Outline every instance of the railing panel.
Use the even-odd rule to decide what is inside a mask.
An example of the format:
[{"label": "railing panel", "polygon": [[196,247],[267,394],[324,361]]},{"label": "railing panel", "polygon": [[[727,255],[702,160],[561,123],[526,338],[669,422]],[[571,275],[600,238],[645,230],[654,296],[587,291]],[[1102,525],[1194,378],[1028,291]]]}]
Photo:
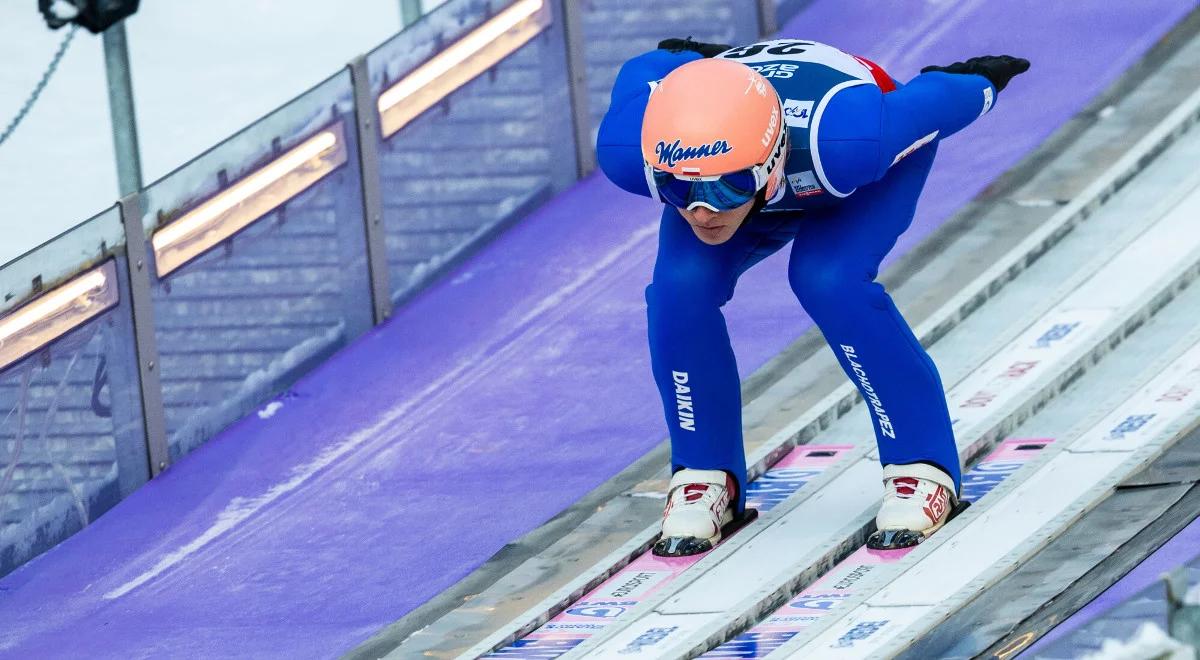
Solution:
[{"label": "railing panel", "polygon": [[80,530],[148,479],[149,474],[130,305],[128,266],[124,256],[121,217],[115,208],[93,218],[0,269],[3,300],[0,316],[0,576]]},{"label": "railing panel", "polygon": [[372,325],[364,236],[362,193],[350,74],[344,70],[153,185],[142,194],[143,222],[148,239],[147,248],[168,442],[172,459],[178,458],[283,390],[303,374]]},{"label": "railing panel", "polygon": [[659,41],[673,37],[690,37],[695,41],[736,45],[753,42],[759,38],[758,3],[748,0],[692,0],[688,2],[659,3],[642,0],[579,0],[583,33],[592,126],[593,144],[600,121],[607,110],[613,85],[621,65],[631,57],[655,48]]},{"label": "railing panel", "polygon": [[451,0],[367,56],[372,90],[382,110],[379,155],[387,255],[393,301],[402,301],[493,232],[576,181],[577,174],[563,31],[552,0],[519,0],[513,1]]}]

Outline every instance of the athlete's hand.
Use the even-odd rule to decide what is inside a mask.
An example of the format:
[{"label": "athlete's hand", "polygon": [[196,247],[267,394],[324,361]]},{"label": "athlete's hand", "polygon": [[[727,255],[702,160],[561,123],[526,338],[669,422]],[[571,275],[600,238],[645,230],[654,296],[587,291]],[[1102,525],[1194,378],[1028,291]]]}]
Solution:
[{"label": "athlete's hand", "polygon": [[962,62],[956,62],[947,66],[928,66],[921,69],[921,73],[934,71],[950,73],[971,74],[981,75],[988,79],[994,86],[997,92],[1002,91],[1013,77],[1028,70],[1031,63],[1026,59],[1003,55],[1001,56],[988,56],[974,57]]},{"label": "athlete's hand", "polygon": [[666,39],[660,42],[657,47],[671,52],[692,51],[700,53],[706,58],[710,58],[732,48],[732,46],[723,44],[712,44],[693,41],[690,36],[685,39],[674,38]]}]

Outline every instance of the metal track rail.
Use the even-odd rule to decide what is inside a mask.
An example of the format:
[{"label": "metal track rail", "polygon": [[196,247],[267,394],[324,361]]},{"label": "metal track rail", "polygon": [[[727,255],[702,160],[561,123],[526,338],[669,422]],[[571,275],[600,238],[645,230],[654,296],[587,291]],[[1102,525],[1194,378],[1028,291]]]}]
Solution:
[{"label": "metal track rail", "polygon": [[[1165,347],[1184,346],[1200,337],[1195,326],[1195,310],[1200,309],[1200,286],[1186,289],[1142,328],[1123,341],[1120,346],[1015,431],[1016,436],[1054,439],[1055,446],[1069,441],[1079,430],[1080,420],[1099,421],[1099,417],[1119,406],[1159,373],[1162,363],[1152,364],[1147,370],[1147,356],[1161,356]],[[847,613],[847,603],[896,576],[894,565],[908,553],[885,553],[884,560],[870,563],[870,579],[844,580],[838,578],[854,568],[848,559],[744,634],[710,652],[704,657],[732,657],[733,650],[754,651],[736,657],[767,657],[770,651],[816,625],[818,621]],[[989,586],[986,597],[994,606],[989,610],[977,610],[988,627],[1001,630],[1021,619],[1010,614],[1022,608],[1009,606],[1022,599],[1026,610],[1039,605],[1057,592],[1043,582],[1072,581],[1063,565],[1063,552],[1075,559],[1087,555],[1101,558],[1119,542],[1113,538],[1118,527],[1142,528],[1152,517],[1110,526],[1086,548],[1080,545],[1082,537],[1075,536],[1074,545],[1061,548],[1058,562],[1044,563],[1040,576],[1026,578],[1036,582],[1011,588],[1007,596],[993,592],[999,585]],[[943,646],[953,640],[956,658],[960,649],[978,642],[980,631],[976,626],[957,626],[958,633],[948,632],[940,624],[935,631]],[[923,547],[930,547],[934,540],[945,543],[969,517],[963,515]],[[1029,476],[1028,469],[1008,479],[1018,484]],[[946,574],[953,574],[955,566],[947,566]],[[810,605],[819,596],[820,608]],[[934,657],[927,652],[912,657]],[[970,495],[966,479],[963,493]],[[1046,575],[1047,568],[1055,574],[1053,578]],[[1002,497],[1007,488],[997,489]],[[1178,353],[1168,351],[1167,359]],[[978,501],[972,510],[981,508]]]},{"label": "metal track rail", "polygon": [[1154,361],[1145,372],[1156,376],[1127,400],[1099,420],[1088,419],[1035,461],[1032,473],[963,515],[946,536],[930,543],[901,560],[888,575],[875,576],[879,590],[873,594],[864,584],[864,594],[846,603],[846,615],[830,618],[789,642],[769,657],[875,658],[895,656],[979,594],[996,583],[1107,497],[1115,486],[1158,456],[1200,416],[1200,333],[1193,333]]}]

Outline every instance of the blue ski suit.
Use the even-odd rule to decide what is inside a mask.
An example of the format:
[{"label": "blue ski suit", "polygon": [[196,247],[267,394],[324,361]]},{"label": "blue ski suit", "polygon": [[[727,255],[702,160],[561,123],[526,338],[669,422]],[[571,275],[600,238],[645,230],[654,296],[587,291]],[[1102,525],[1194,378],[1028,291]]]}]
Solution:
[{"label": "blue ski suit", "polygon": [[[870,61],[812,41],[776,40],[735,48],[717,56],[743,62],[766,76],[782,99],[791,148],[784,167],[788,183],[723,244],[702,243],[675,207],[664,207],[653,279],[646,292],[652,371],[660,391],[671,438],[673,468],[722,469],[738,480],[738,511],[744,510],[746,467],[742,436],[740,382],[723,312],[741,273],[792,241],[788,280],[800,303],[819,328],[846,374],[861,392],[871,417],[882,464],[930,463],[948,473],[960,488],[961,471],[943,387],[936,367],[876,277],[883,258],[910,224],[939,142],[992,109],[996,90],[985,76],[927,72],[901,86]],[[597,159],[606,176],[626,191],[650,197],[640,146],[642,117],[653,83],[700,54],[659,49],[626,61],[614,84],[611,104],[597,135]]]}]

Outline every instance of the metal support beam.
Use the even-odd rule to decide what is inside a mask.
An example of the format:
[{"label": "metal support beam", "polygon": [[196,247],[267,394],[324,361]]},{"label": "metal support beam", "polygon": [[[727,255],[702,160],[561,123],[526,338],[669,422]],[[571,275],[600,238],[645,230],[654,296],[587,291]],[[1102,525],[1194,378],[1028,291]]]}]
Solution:
[{"label": "metal support beam", "polygon": [[125,21],[120,21],[103,32],[103,41],[111,120],[120,195],[124,196],[139,191],[142,186],[142,173],[133,98],[131,76],[125,27]]},{"label": "metal support beam", "polygon": [[422,16],[422,5],[421,0],[400,0],[400,5],[402,29],[407,27],[417,21]]},{"label": "metal support beam", "polygon": [[776,0],[757,0],[760,36],[764,37],[774,35],[779,29],[777,11]]},{"label": "metal support beam", "polygon": [[576,146],[577,168],[581,178],[591,173],[596,166],[586,74],[587,65],[584,48],[584,34],[580,10],[580,3],[572,0],[559,0],[558,7],[559,20],[563,21],[563,27],[572,118]]},{"label": "metal support beam", "polygon": [[156,476],[170,465],[170,457],[166,436],[165,415],[158,365],[159,361],[156,341],[146,238],[142,222],[139,193],[124,196],[119,202],[121,215],[126,237],[126,254],[129,267],[131,302],[141,398],[143,409],[147,451],[151,477]]},{"label": "metal support beam", "polygon": [[367,261],[373,302],[374,322],[378,324],[389,318],[392,312],[392,304],[383,220],[380,169],[378,149],[380,138],[377,105],[371,88],[365,56],[360,55],[349,64],[353,87],[360,174],[362,184],[363,214],[367,251]]}]

